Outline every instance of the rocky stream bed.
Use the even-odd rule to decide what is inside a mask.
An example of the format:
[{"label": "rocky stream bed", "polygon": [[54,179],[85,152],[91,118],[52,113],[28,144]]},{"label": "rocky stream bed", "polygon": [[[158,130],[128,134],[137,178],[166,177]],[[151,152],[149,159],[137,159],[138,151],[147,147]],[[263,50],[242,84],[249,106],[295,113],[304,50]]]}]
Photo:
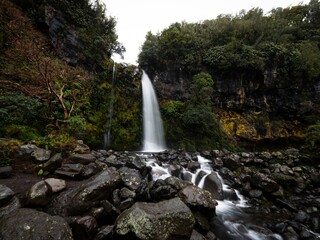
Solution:
[{"label": "rocky stream bed", "polygon": [[[320,165],[313,163],[296,149],[274,152],[245,152],[211,151],[192,153],[176,150],[169,150],[161,153],[147,154],[132,152],[120,152],[101,150],[90,151],[84,144],[80,144],[73,153],[66,156],[60,153],[53,154],[49,151],[30,144],[21,146],[16,162],[10,167],[0,167],[0,240],[19,239],[74,239],[78,240],[127,239],[239,239],[226,234],[227,229],[221,225],[217,216],[217,206],[226,197],[237,202],[235,190],[247,199],[247,206],[234,222],[239,226],[248,222],[247,228],[238,227],[237,231],[252,231],[264,237],[242,237],[241,239],[282,239],[288,240],[303,239],[320,239]],[[198,155],[208,159],[213,172],[203,178],[204,172],[199,171],[200,165]],[[192,184],[190,174],[196,173],[196,177],[205,179],[202,188]],[[225,184],[234,189],[230,198],[225,192],[218,176],[222,177]],[[160,168],[154,168],[147,163],[151,162]],[[166,166],[166,173],[161,167]]]}]

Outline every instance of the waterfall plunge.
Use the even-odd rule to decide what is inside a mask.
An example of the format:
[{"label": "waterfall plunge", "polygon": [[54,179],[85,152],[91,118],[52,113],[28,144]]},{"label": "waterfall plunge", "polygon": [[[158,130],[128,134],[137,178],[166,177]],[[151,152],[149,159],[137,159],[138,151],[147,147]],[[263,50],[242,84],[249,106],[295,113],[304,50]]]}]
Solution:
[{"label": "waterfall plunge", "polygon": [[143,105],[143,152],[158,152],[166,150],[165,144],[163,127],[157,99],[153,86],[147,74],[143,70],[142,81]]}]

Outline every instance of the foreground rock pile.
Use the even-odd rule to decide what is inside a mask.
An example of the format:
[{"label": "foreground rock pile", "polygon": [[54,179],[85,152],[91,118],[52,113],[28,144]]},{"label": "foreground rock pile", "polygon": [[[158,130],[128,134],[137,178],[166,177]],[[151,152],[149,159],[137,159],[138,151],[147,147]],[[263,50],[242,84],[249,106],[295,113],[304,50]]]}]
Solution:
[{"label": "foreground rock pile", "polygon": [[[209,175],[203,189],[191,184],[187,176],[183,175],[183,168],[195,171],[199,166],[197,157],[200,153],[189,153],[174,150],[149,156],[158,164],[170,164],[170,177],[153,181],[151,175],[151,168],[146,165],[146,156],[130,152],[117,152],[101,150],[93,151],[80,146],[74,153],[67,157],[41,150],[34,146],[29,145],[22,147],[21,156],[34,162],[37,169],[44,174],[43,180],[33,185],[20,200],[10,188],[0,184],[0,239],[125,239],[217,239],[216,230],[213,226],[217,201],[223,199],[222,185],[218,183],[216,175]],[[222,151],[201,152],[201,155],[212,161],[212,167],[222,175],[227,184],[237,189],[249,198],[255,212],[261,213],[260,218],[268,214],[278,214],[282,218],[265,219],[261,220],[265,228],[282,235],[284,239],[316,239],[314,233],[319,233],[320,207],[320,185],[319,166],[307,166],[307,160],[296,150],[287,150],[286,152],[262,153],[233,153]],[[71,178],[83,183],[71,188],[64,181]]]}]

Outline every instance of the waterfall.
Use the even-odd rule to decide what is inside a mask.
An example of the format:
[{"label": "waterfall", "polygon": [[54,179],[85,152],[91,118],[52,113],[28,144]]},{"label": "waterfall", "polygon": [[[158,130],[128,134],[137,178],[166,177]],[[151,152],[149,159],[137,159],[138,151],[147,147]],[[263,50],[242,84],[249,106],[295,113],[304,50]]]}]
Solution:
[{"label": "waterfall", "polygon": [[147,74],[143,70],[142,81],[143,105],[143,152],[158,152],[166,150],[165,144],[163,127],[157,99],[153,86]]},{"label": "waterfall", "polygon": [[111,136],[111,123],[113,115],[114,105],[114,86],[115,80],[116,66],[116,62],[113,63],[112,76],[112,87],[110,97],[109,112],[109,116],[108,120],[105,125],[106,127],[106,131],[105,131],[103,136],[104,144],[104,149],[105,149],[111,145],[110,134]]}]

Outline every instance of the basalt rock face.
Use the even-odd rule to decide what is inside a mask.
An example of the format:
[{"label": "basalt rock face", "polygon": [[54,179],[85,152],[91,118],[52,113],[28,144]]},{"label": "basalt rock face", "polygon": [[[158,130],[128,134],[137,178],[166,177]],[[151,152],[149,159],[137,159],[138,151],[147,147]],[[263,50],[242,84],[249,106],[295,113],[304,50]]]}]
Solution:
[{"label": "basalt rock face", "polygon": [[[319,116],[320,112],[320,82],[307,82],[303,80],[288,80],[281,78],[275,69],[268,69],[263,74],[245,73],[229,73],[221,75],[213,75],[215,92],[212,97],[212,102],[217,111],[216,114],[227,133],[240,139],[255,142],[270,141],[279,140],[283,141],[290,140],[299,140],[305,132],[308,120],[314,116]],[[191,76],[186,76],[179,68],[171,67],[173,68],[153,76],[154,82],[160,99],[171,100],[184,100],[188,98],[191,80]]]},{"label": "basalt rock face", "polygon": [[67,23],[67,21],[61,12],[57,10],[50,6],[46,6],[42,12],[42,16],[38,19],[38,23],[41,27],[43,29],[48,32],[51,40],[52,45],[59,56],[62,59],[71,65],[76,65],[83,60],[83,53],[82,55],[83,46],[80,40],[79,35],[76,28],[74,28]]}]

